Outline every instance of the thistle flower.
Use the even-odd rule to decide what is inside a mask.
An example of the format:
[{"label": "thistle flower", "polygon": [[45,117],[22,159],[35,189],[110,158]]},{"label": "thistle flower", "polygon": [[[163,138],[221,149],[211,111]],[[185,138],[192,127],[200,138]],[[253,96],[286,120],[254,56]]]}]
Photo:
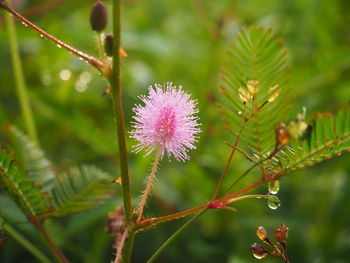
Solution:
[{"label": "thistle flower", "polygon": [[132,109],[135,113],[133,125],[133,129],[130,137],[137,140],[138,144],[134,146],[134,151],[137,152],[146,149],[146,156],[155,150],[160,151],[161,158],[166,151],[168,158],[172,155],[178,160],[184,161],[189,158],[187,153],[189,149],[196,149],[193,144],[196,140],[196,136],[200,131],[197,117],[193,115],[198,112],[195,100],[190,99],[190,95],[183,91],[181,85],[178,89],[169,82],[164,87],[158,84],[149,87],[149,96],[139,96],[145,106],[137,105]]}]

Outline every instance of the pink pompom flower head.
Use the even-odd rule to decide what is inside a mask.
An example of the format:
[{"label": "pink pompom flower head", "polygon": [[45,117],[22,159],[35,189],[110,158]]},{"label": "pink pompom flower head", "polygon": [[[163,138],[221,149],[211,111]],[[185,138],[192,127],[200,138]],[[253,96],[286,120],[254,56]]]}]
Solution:
[{"label": "pink pompom flower head", "polygon": [[145,106],[137,105],[132,109],[135,113],[134,120],[132,123],[133,127],[130,137],[137,140],[138,144],[134,146],[134,151],[138,152],[145,149],[147,155],[156,150],[163,156],[165,151],[169,159],[172,154],[178,160],[184,161],[189,158],[188,153],[188,149],[195,149],[194,142],[196,142],[196,136],[200,131],[197,117],[193,115],[199,112],[196,108],[197,101],[190,99],[190,95],[183,91],[181,86],[178,88],[172,85],[172,83],[168,83],[164,86],[157,84],[149,87],[149,96],[139,96]]}]

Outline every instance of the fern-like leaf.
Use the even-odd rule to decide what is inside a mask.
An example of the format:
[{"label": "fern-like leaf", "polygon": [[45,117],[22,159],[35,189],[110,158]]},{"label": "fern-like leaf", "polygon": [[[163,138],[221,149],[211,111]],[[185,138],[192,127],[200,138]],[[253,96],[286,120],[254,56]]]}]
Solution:
[{"label": "fern-like leaf", "polygon": [[284,48],[281,40],[276,38],[272,35],[272,31],[254,27],[247,31],[242,30],[231,47],[228,53],[228,60],[224,65],[222,78],[224,82],[220,88],[227,100],[226,105],[220,105],[221,110],[224,114],[227,127],[236,137],[240,137],[240,143],[242,143],[250,149],[250,155],[257,161],[261,161],[267,153],[273,150],[275,143],[274,129],[276,124],[287,118],[285,113],[289,108],[289,101],[291,97],[291,89],[288,83],[289,79],[288,73],[289,69],[286,56],[287,52]]},{"label": "fern-like leaf", "polygon": [[51,204],[55,207],[55,211],[51,214],[54,216],[63,216],[69,214],[82,212],[82,211],[96,207],[102,201],[110,197],[115,187],[112,183],[112,177],[94,166],[83,166],[80,168],[75,167],[68,170],[68,172],[62,174],[56,178],[55,185],[50,193],[53,199]]},{"label": "fern-like leaf", "polygon": [[282,171],[284,173],[288,173],[307,166],[311,166],[317,163],[341,154],[344,152],[350,151],[350,106],[339,109],[335,117],[331,113],[316,114],[310,124],[311,132],[309,138],[292,141],[291,145],[282,151],[269,161],[269,169]]},{"label": "fern-like leaf", "polygon": [[31,140],[22,132],[15,127],[10,126],[8,130],[9,137],[15,149],[18,158],[21,162],[22,165],[27,171],[28,169],[29,179],[33,181],[37,184],[43,187],[43,191],[48,191],[52,188],[55,176],[52,167],[51,163],[48,159],[45,154],[36,143]]},{"label": "fern-like leaf", "polygon": [[27,172],[21,169],[18,164],[14,159],[14,155],[4,150],[0,150],[0,187],[4,188],[5,190],[18,205],[26,215],[30,218],[34,216],[40,218],[44,218],[54,209],[50,204],[50,198],[46,192],[42,192],[41,187],[37,185],[32,181],[29,180]]}]

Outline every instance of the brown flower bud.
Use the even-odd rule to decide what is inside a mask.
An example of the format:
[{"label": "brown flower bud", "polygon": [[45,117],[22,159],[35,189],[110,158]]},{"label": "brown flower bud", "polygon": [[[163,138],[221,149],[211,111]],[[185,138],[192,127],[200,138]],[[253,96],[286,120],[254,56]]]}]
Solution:
[{"label": "brown flower bud", "polygon": [[264,241],[268,238],[268,234],[266,230],[263,226],[259,226],[256,231],[256,233],[260,240]]},{"label": "brown flower bud", "polygon": [[265,248],[264,246],[258,243],[253,243],[251,246],[251,250],[254,257],[258,259],[262,259],[266,257],[269,253]]},{"label": "brown flower bud", "polygon": [[107,56],[112,57],[113,55],[113,46],[114,38],[112,34],[107,34],[104,40],[104,44],[105,52]]},{"label": "brown flower bud", "polygon": [[97,1],[93,7],[90,14],[90,22],[91,28],[95,31],[100,32],[104,30],[105,30],[106,27],[108,22],[108,18],[107,11],[106,7],[104,3],[100,1]]}]

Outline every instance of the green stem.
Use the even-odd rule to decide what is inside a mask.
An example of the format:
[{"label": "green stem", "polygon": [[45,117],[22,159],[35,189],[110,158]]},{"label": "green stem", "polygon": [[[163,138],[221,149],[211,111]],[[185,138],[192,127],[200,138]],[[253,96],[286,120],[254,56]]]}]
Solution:
[{"label": "green stem", "polygon": [[174,241],[177,236],[184,230],[193,222],[203,214],[209,208],[204,208],[203,210],[194,216],[176,231],[173,235],[169,237],[155,253],[150,257],[146,263],[152,263],[163,251],[165,249],[169,246],[172,241]]},{"label": "green stem", "polygon": [[132,221],[132,211],[131,194],[128,167],[128,158],[126,142],[126,134],[124,122],[124,115],[122,95],[121,76],[121,66],[119,52],[121,44],[121,27],[120,23],[121,7],[121,0],[112,0],[113,28],[114,41],[113,48],[113,69],[109,80],[112,90],[112,101],[118,139],[119,155],[122,184],[123,200],[126,223],[129,230],[129,236],[124,248],[123,259],[123,263],[128,263],[131,259],[134,237],[135,233]]},{"label": "green stem", "polygon": [[121,76],[121,72],[119,51],[121,39],[120,36],[120,0],[113,0],[113,22],[114,44],[113,48],[114,52],[113,61],[113,70],[111,78],[109,79],[112,90],[112,95],[113,109],[115,118],[116,128],[118,139],[119,155],[122,184],[124,207],[127,226],[131,224],[131,215],[132,211],[130,186],[128,170],[128,161],[126,141],[126,135],[124,121],[124,114],[122,97]]},{"label": "green stem", "polygon": [[9,43],[14,73],[16,85],[16,89],[19,102],[24,119],[26,130],[32,140],[38,144],[38,140],[37,133],[33,116],[30,105],[24,77],[22,64],[20,58],[18,47],[18,44],[15,25],[13,19],[10,14],[6,12],[5,16],[7,28],[9,39]]},{"label": "green stem", "polygon": [[127,241],[126,241],[123,253],[123,263],[127,263],[131,262],[131,258],[133,247],[134,240],[135,236],[135,230],[132,228],[131,227],[129,234]]},{"label": "green stem", "polygon": [[[18,232],[13,227],[8,224],[3,224],[2,227],[6,232],[7,233],[16,240],[25,248],[39,260],[40,262],[45,263],[50,263],[51,261],[37,248],[29,241]],[[1,221],[1,217],[0,219]]]}]

